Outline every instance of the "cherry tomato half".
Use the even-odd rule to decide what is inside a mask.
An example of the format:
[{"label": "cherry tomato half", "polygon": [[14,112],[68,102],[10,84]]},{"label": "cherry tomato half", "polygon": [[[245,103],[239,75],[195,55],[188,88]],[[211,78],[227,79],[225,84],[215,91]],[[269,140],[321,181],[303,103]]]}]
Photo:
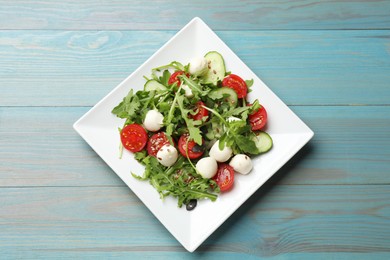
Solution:
[{"label": "cherry tomato half", "polygon": [[[181,83],[180,79],[177,77],[185,73],[184,71],[177,71],[173,73],[170,77],[168,81],[168,84],[171,85],[175,83],[176,81],[177,83],[177,87],[180,87]],[[187,75],[188,78],[189,76],[189,74],[185,74]]]},{"label": "cherry tomato half", "polygon": [[205,106],[205,103],[201,102],[203,101],[199,101],[196,103],[196,107],[195,112],[197,109],[198,113],[194,115],[190,115],[190,119],[191,118],[194,120],[202,120],[202,118],[209,115],[209,111],[204,108],[203,106]]},{"label": "cherry tomato half", "polygon": [[218,185],[222,193],[223,192],[230,190],[232,188],[234,181],[234,169],[229,164],[223,163],[218,165],[218,169],[216,174],[213,178],[213,179]]},{"label": "cherry tomato half", "polygon": [[157,153],[160,149],[163,146],[170,143],[168,138],[167,137],[164,132],[160,132],[151,136],[147,144],[147,151],[149,155],[156,157]]},{"label": "cherry tomato half", "polygon": [[138,152],[142,150],[145,146],[148,138],[146,130],[140,125],[138,124],[130,124],[125,126],[122,130],[120,134],[121,141],[124,147],[128,150],[132,152]]},{"label": "cherry tomato half", "polygon": [[267,121],[267,114],[266,110],[262,105],[258,110],[249,115],[249,121],[251,125],[251,128],[253,131],[260,130],[266,125]]},{"label": "cherry tomato half", "polygon": [[187,134],[183,134],[180,138],[178,143],[178,147],[181,154],[185,157],[187,157],[187,152],[188,154],[188,158],[191,159],[195,159],[200,157],[204,153],[204,149],[203,147],[198,145],[195,141],[191,140],[187,141],[189,137],[189,135]]},{"label": "cherry tomato half", "polygon": [[232,89],[237,93],[237,97],[240,98],[244,98],[247,96],[247,92],[248,90],[246,82],[240,77],[239,76],[234,74],[230,74],[223,79],[222,84],[223,87],[227,87]]}]

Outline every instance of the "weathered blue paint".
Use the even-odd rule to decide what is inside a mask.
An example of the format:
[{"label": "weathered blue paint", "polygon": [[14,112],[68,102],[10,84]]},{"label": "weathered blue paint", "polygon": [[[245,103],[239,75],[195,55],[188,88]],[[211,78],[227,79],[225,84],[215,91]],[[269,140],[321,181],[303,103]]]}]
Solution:
[{"label": "weathered blue paint", "polygon": [[383,0],[372,0],[368,1],[354,0],[350,1],[340,0],[333,1],[303,0],[286,1],[282,0],[247,0],[243,1],[237,0],[230,1],[220,0],[211,1],[203,0],[196,1],[166,0],[159,1],[147,0],[134,0],[130,1],[118,0],[114,3],[110,0],[101,0],[97,2],[73,0],[62,1],[56,0],[52,1],[48,0],[39,1],[29,0],[19,3],[3,0],[0,2],[2,19],[0,29],[23,29],[98,30],[145,30],[164,29],[177,30],[195,16],[199,16],[214,28],[219,30],[298,29],[390,29],[390,2]]},{"label": "weathered blue paint", "polygon": [[[217,33],[237,54],[285,103],[292,105],[389,104],[390,98],[389,86],[390,78],[390,31],[364,31],[217,31]],[[9,106],[78,106],[83,105],[92,106],[145,61],[169,39],[176,32],[168,31],[73,31],[69,32],[59,31],[0,31],[0,68],[0,84],[2,92],[0,96],[0,105]]]},{"label": "weathered blue paint", "polygon": [[[70,258],[75,259],[101,258],[218,259],[390,259],[390,1],[318,1],[310,0],[288,1],[122,1],[0,1],[0,259]],[[315,137],[235,213],[193,254],[188,253],[153,216],[136,197],[72,129],[72,123],[148,58],[194,16],[200,16],[285,103],[315,131]]]}]

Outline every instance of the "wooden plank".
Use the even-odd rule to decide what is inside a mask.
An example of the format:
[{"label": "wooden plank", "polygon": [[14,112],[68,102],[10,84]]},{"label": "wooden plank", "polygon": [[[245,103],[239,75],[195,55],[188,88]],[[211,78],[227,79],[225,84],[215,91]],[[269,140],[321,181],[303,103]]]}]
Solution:
[{"label": "wooden plank", "polygon": [[0,167],[0,186],[50,186],[105,185],[123,185],[122,181],[78,135],[72,128],[72,124],[90,108],[4,108],[0,108],[0,156],[1,160]]},{"label": "wooden plank", "polygon": [[[87,111],[89,107],[7,107],[0,107],[0,173],[0,186],[6,187],[19,186],[72,186],[107,185],[124,186],[118,177],[103,162],[72,128],[72,124]],[[390,184],[390,131],[390,106],[375,107],[351,106],[330,107],[326,106],[297,106],[291,108],[316,132],[313,140],[271,179],[271,183],[288,184]]]},{"label": "wooden plank", "polygon": [[[389,104],[390,98],[390,31],[219,31],[219,35],[268,86],[283,100],[290,105]],[[0,31],[0,83],[1,89],[0,106],[92,106],[137,68],[161,46],[175,34],[171,31],[75,31],[71,32],[57,31]]]},{"label": "wooden plank", "polygon": [[262,29],[389,29],[390,20],[389,16],[390,10],[390,1],[377,0],[365,1],[356,0],[350,1],[339,0],[335,1],[302,0],[298,1],[268,1],[264,0],[258,1],[228,1],[218,0],[211,2],[206,0],[196,1],[159,1],[157,5],[154,1],[134,1],[130,2],[123,0],[113,2],[109,0],[102,0],[97,3],[89,1],[52,1],[46,0],[37,2],[32,0],[20,1],[10,1],[0,0],[2,21],[0,29],[56,29],[77,30],[82,29],[94,30],[99,29],[112,30],[179,29],[195,16],[201,16],[213,29],[225,30]]},{"label": "wooden plank", "polygon": [[[309,260],[316,256],[325,259],[330,255],[337,259],[350,255],[363,257],[372,256],[390,257],[390,185],[314,186],[275,186],[269,185],[257,192],[210,237],[191,257],[218,258],[223,256],[238,257],[290,257],[299,256]],[[77,258],[94,257],[182,257],[189,256],[181,246],[128,189],[124,187],[47,187],[43,188],[1,188],[0,227],[0,249],[2,256],[7,259],[20,258],[51,258],[56,256]]]},{"label": "wooden plank", "polygon": [[347,107],[343,106],[337,107],[313,107],[299,106],[290,108],[315,132],[315,136],[309,144],[283,168],[278,172],[279,178],[275,175],[275,180],[287,184],[362,184],[366,183],[377,184],[389,184],[390,179],[386,177],[390,171],[390,134],[388,130],[390,126],[390,107],[367,107],[357,106]]}]

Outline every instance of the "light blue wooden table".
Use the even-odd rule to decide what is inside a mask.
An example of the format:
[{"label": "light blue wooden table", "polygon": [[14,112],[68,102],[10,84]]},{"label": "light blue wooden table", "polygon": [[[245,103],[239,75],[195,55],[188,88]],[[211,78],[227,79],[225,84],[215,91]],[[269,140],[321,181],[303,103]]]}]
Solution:
[{"label": "light blue wooden table", "polygon": [[[322,259],[390,259],[390,1],[205,1],[111,1],[107,0],[27,1],[0,1],[0,259],[70,258],[74,259],[99,258],[139,258],[154,257],[171,259],[194,258],[216,259],[227,258]],[[201,17],[254,72],[300,117],[315,131],[315,138],[257,192],[194,253],[188,253],[155,218],[116,175],[72,129],[72,124],[158,49],[195,15]]]}]

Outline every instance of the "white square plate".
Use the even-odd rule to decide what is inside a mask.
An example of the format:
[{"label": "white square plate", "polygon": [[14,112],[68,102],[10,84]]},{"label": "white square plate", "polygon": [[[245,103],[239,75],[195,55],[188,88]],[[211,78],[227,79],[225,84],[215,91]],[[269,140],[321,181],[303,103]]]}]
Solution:
[{"label": "white square plate", "polygon": [[[182,29],[142,65],[75,123],[74,128],[97,153],[130,188],[157,218],[188,251],[192,252],[280,168],[313,137],[313,132],[271,91],[233,52],[200,18],[195,18]],[[253,91],[249,95],[249,100],[259,99],[260,103],[264,105],[268,113],[267,131],[273,139],[274,145],[271,151],[263,155],[257,157],[253,160],[254,168],[250,174],[245,176],[236,174],[234,187],[230,192],[219,195],[216,202],[205,200],[199,201],[195,210],[189,212],[183,207],[178,209],[176,199],[168,198],[163,201],[159,198],[159,195],[148,182],[138,181],[130,175],[131,171],[141,175],[145,168],[135,160],[130,152],[124,151],[122,159],[118,159],[119,136],[117,128],[123,126],[123,121],[112,114],[111,111],[127,94],[132,87],[136,90],[142,89],[145,81],[143,75],[150,76],[152,68],[167,64],[174,60],[187,64],[192,57],[202,56],[210,50],[215,50],[221,53],[225,60],[227,70],[239,75],[245,79],[254,79]]]}]

